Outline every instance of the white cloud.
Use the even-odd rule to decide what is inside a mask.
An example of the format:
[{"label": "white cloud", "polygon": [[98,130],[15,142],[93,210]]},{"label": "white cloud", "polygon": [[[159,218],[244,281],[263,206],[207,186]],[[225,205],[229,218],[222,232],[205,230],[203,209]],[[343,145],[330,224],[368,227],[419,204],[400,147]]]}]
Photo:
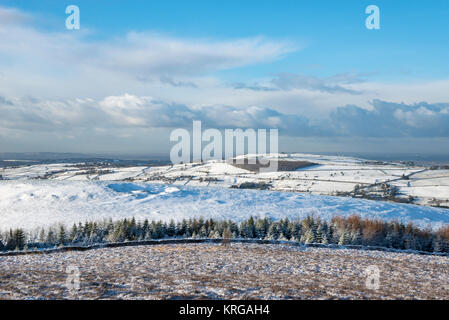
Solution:
[{"label": "white cloud", "polygon": [[0,7],[0,25],[14,25],[19,23],[23,23],[28,21],[32,18],[29,15],[14,8],[6,8]]},{"label": "white cloud", "polygon": [[274,61],[293,51],[300,49],[298,45],[287,40],[269,39],[261,36],[218,40],[214,39],[182,38],[154,32],[130,32],[120,37],[98,40],[93,32],[83,27],[79,30],[49,31],[35,27],[41,23],[38,16],[33,17],[18,10],[0,7],[0,34],[0,95],[20,97],[31,96],[49,100],[88,97],[99,99],[106,96],[121,95],[125,92],[131,92],[136,95],[150,95],[158,99],[176,101],[187,104],[210,104],[231,96],[228,92],[223,92],[218,96],[214,95],[226,87],[215,73],[219,71]]},{"label": "white cloud", "polygon": [[401,109],[397,109],[394,113],[395,118],[401,121],[403,121],[408,125],[415,128],[425,128],[431,126],[437,122],[440,117],[446,117],[446,109],[440,109],[437,111],[433,111],[424,106],[419,106],[412,108],[408,108],[411,110],[409,111]]},{"label": "white cloud", "polygon": [[179,39],[153,33],[143,33],[129,32],[126,37],[112,44],[95,44],[98,57],[98,63],[111,70],[119,70],[141,76],[149,74],[176,75],[195,75],[218,70],[229,69],[274,60],[296,49],[292,44],[284,41],[279,42],[271,41],[262,37],[217,41],[198,39]]},{"label": "white cloud", "polygon": [[[61,66],[66,67],[61,72],[78,68],[104,70],[111,72],[124,73],[131,77],[139,77],[152,76],[157,79],[159,75],[196,75],[214,71],[239,67],[278,59],[284,55],[297,49],[293,43],[286,41],[276,41],[260,37],[233,39],[228,40],[190,39],[183,39],[156,33],[148,32],[139,33],[131,31],[123,37],[110,40],[91,40],[89,31],[72,31],[56,32],[40,31],[25,20],[26,15],[16,9],[8,9],[0,7],[0,54],[3,58],[1,64],[4,68],[25,66],[33,68],[28,71],[39,71],[45,74],[46,69],[53,73]],[[46,63],[40,65],[35,62]]]}]

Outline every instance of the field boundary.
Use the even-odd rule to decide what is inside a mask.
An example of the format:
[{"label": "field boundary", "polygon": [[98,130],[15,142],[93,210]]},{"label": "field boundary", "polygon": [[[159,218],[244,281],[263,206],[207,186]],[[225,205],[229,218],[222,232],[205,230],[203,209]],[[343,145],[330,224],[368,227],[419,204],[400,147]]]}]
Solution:
[{"label": "field boundary", "polygon": [[221,244],[225,242],[232,243],[268,244],[285,245],[303,248],[301,249],[312,248],[345,249],[372,251],[377,251],[425,255],[442,256],[449,256],[449,253],[444,253],[432,252],[413,250],[397,249],[378,246],[348,245],[309,243],[306,244],[294,241],[282,240],[252,239],[245,239],[202,238],[198,239],[171,239],[151,240],[133,241],[91,244],[92,245],[74,246],[68,246],[36,250],[8,251],[4,252],[0,252],[0,257],[5,256],[13,256],[39,254],[48,254],[62,252],[83,251],[106,248],[112,248],[149,245],[180,244],[199,244],[204,243]]}]

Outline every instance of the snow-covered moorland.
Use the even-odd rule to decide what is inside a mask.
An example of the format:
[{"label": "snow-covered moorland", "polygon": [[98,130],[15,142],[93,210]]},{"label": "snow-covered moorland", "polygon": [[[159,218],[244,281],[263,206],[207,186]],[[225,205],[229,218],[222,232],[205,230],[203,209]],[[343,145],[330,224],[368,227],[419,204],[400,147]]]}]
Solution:
[{"label": "snow-covered moorland", "polygon": [[[328,156],[305,154],[279,154],[277,159],[282,163],[278,170],[271,172],[257,172],[246,166],[235,165],[234,163],[214,160],[203,162],[158,166],[118,166],[113,163],[99,163],[45,164],[0,168],[0,179],[15,180],[41,179],[71,181],[110,181],[153,182],[183,186],[211,186],[227,188],[231,187],[235,188],[248,187],[280,191],[302,192],[320,195],[337,195],[405,202],[425,205],[449,207],[449,168],[417,166],[412,163],[398,163],[374,161],[348,157]],[[248,155],[240,158],[247,160],[256,156]],[[302,164],[295,168],[294,163]]]},{"label": "snow-covered moorland", "polygon": [[[43,164],[0,168],[0,229],[19,227],[30,229],[62,222],[66,225],[87,221],[97,221],[111,218],[115,220],[133,216],[139,220],[147,219],[164,221],[195,217],[213,218],[219,220],[231,219],[238,223],[250,216],[293,219],[313,215],[328,219],[333,216],[345,216],[356,214],[364,217],[388,220],[397,219],[403,223],[412,222],[417,226],[437,228],[449,222],[449,209],[401,204],[396,202],[405,202],[443,207],[449,204],[449,170],[416,166],[412,164],[373,161],[355,158],[304,154],[278,154],[278,160],[283,162],[279,170],[272,172],[259,172],[250,167],[232,162],[212,161],[151,167],[141,166],[120,166],[104,162],[99,163]],[[256,155],[248,155],[240,158],[248,160]],[[378,199],[374,201],[363,200],[364,198]]]},{"label": "snow-covered moorland", "polygon": [[213,218],[217,220],[231,220],[238,222],[253,216],[258,217],[268,217],[276,220],[287,217],[292,220],[310,215],[318,216],[324,219],[329,219],[334,216],[347,216],[355,214],[372,219],[378,218],[389,221],[397,219],[402,222],[413,222],[416,226],[437,228],[449,222],[449,210],[422,206],[351,198],[347,197],[323,196],[299,193],[205,187],[178,186],[150,183],[79,181],[21,180],[17,181],[0,181],[0,223],[1,229],[16,227],[29,229],[61,223],[69,226],[75,223],[87,221],[99,221],[110,218],[114,220],[131,217],[141,220],[147,219],[168,221],[172,219],[179,221],[184,218]]}]

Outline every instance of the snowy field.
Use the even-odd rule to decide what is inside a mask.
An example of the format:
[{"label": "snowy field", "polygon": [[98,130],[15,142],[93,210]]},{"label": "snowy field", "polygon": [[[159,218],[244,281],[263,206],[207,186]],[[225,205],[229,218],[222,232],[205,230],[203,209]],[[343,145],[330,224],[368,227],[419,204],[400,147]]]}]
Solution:
[{"label": "snowy field", "polygon": [[384,184],[397,189],[396,198],[417,204],[449,207],[449,170],[432,170],[426,167],[400,163],[371,161],[357,158],[303,154],[279,154],[280,160],[285,161],[307,161],[315,165],[292,171],[281,171],[260,173],[243,169],[226,162],[213,160],[202,163],[179,164],[173,165],[149,167],[115,167],[111,165],[58,164],[34,165],[16,167],[0,168],[0,176],[7,180],[33,180],[38,179],[64,181],[110,181],[155,182],[180,186],[210,186],[226,188],[237,187],[245,183],[261,183],[266,184],[269,190],[278,191],[303,192],[318,195],[349,195],[357,187],[361,187],[366,194],[380,195],[376,188]]},{"label": "snowy field", "polygon": [[360,199],[346,197],[324,196],[300,193],[207,187],[178,186],[150,183],[82,181],[26,180],[17,180],[13,181],[0,181],[0,225],[3,230],[12,227],[21,227],[29,229],[61,223],[69,226],[74,223],[89,221],[95,221],[112,218],[114,220],[132,216],[138,219],[160,220],[167,221],[173,219],[178,221],[184,218],[199,217],[240,221],[253,216],[277,219],[288,217],[292,219],[313,215],[328,219],[334,216],[347,216],[355,214],[365,217],[389,220],[397,219],[404,222],[412,222],[422,227],[430,226],[436,228],[449,223],[449,210],[430,207]]},{"label": "snowy field", "polygon": [[[138,219],[161,220],[165,221],[201,216],[205,218],[243,220],[250,216],[280,218],[288,217],[292,219],[314,214],[327,219],[335,215],[345,216],[355,214],[365,217],[412,222],[419,226],[436,228],[449,223],[449,209],[439,208],[434,206],[449,207],[449,170],[430,168],[401,163],[371,161],[357,158],[303,154],[279,154],[279,161],[301,161],[312,165],[291,171],[255,172],[236,166],[228,162],[211,160],[207,162],[148,167],[142,166],[116,166],[107,163],[89,164],[82,163],[42,164],[0,168],[0,229],[15,227],[34,228],[62,222],[68,224],[83,222],[87,220],[116,219],[133,216]],[[265,185],[269,191],[238,189],[244,184]],[[409,202],[423,206],[401,204],[390,201],[369,201],[360,198],[382,199]],[[250,158],[256,155],[247,155],[242,158]]]},{"label": "snowy field", "polygon": [[[227,248],[216,244],[142,246],[98,249],[81,252],[71,252],[34,255],[0,257],[0,299],[449,299],[449,258],[399,253],[317,248],[300,248],[277,245],[233,244]],[[367,286],[367,268],[374,266],[379,270],[379,287]],[[67,270],[79,270],[79,290],[69,290],[71,282]]]}]

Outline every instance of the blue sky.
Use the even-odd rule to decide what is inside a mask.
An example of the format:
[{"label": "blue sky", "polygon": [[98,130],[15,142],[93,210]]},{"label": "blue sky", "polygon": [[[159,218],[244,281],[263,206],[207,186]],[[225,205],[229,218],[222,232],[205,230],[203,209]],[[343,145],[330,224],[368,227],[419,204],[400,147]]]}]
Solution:
[{"label": "blue sky", "polygon": [[[67,5],[74,4],[80,6],[83,27],[91,29],[96,37],[108,39],[134,31],[152,30],[176,36],[221,39],[248,37],[260,35],[272,38],[287,39],[297,42],[305,50],[291,54],[286,58],[272,64],[234,71],[234,75],[249,76],[261,76],[271,72],[302,72],[307,69],[310,73],[326,76],[351,70],[360,72],[375,73],[377,77],[387,79],[403,77],[405,73],[411,73],[421,77],[436,78],[444,77],[449,71],[446,54],[449,50],[449,2],[445,0],[423,1],[362,1],[358,0],[336,1],[282,1],[253,0],[239,1],[235,0],[149,1],[121,1],[96,0],[60,1],[15,1],[1,1],[6,5],[41,15],[47,19],[40,26],[50,29],[64,31],[64,21],[66,17],[63,13]],[[381,10],[381,31],[368,30],[364,27],[365,9],[368,4],[376,4]]]},{"label": "blue sky", "polygon": [[[0,52],[0,108],[7,117],[0,121],[0,148],[4,151],[58,151],[95,152],[100,146],[101,152],[135,152],[147,147],[162,153],[168,148],[168,132],[175,126],[188,126],[194,116],[209,125],[222,128],[237,123],[244,127],[262,127],[279,126],[285,150],[336,151],[407,151],[413,147],[422,152],[436,152],[448,146],[449,75],[449,2],[444,0],[424,1],[264,1],[258,0],[196,1],[49,1],[1,0],[0,5],[0,29],[4,30]],[[65,6],[73,4],[81,9],[81,30],[65,30]],[[368,30],[365,26],[365,7],[371,4],[380,7],[380,30]],[[213,114],[226,112],[227,116],[220,120]],[[105,123],[96,122],[94,117],[105,118]],[[385,123],[396,128],[389,131]],[[385,133],[375,132],[382,126]]]}]

